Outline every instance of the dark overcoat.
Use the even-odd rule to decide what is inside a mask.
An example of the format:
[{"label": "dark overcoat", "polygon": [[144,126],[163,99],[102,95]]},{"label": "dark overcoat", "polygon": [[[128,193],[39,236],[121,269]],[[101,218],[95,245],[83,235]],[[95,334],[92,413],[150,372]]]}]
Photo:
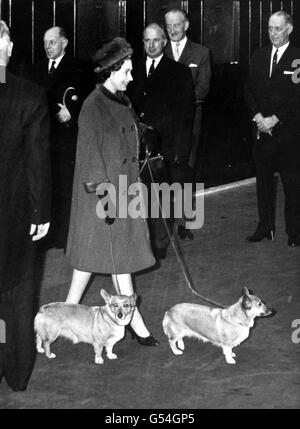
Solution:
[{"label": "dark overcoat", "polygon": [[0,85],[0,238],[0,292],[13,288],[32,278],[33,274],[34,255],[36,246],[29,235],[31,225],[49,222],[50,197],[49,192],[50,185],[49,160],[49,122],[46,97],[43,90],[30,82],[7,72],[6,83]]},{"label": "dark overcoat", "polygon": [[151,250],[146,220],[141,217],[134,219],[129,216],[125,218],[116,218],[115,222],[110,226],[102,219],[98,217],[96,210],[99,199],[95,193],[86,193],[83,183],[100,183],[108,181],[114,185],[118,195],[120,175],[126,177],[127,187],[139,181],[138,170],[139,136],[134,116],[129,106],[129,100],[124,95],[122,101],[101,86],[91,93],[84,103],[79,118],[79,128],[73,190],[71,216],[68,240],[67,254],[73,267],[82,271],[105,273],[132,273],[149,267],[155,263]]},{"label": "dark overcoat", "polygon": [[144,59],[138,62],[133,68],[133,80],[128,89],[129,96],[138,115],[140,120],[153,127],[157,130],[160,138],[160,151],[166,160],[174,160],[175,156],[187,160],[190,149],[191,139],[191,134],[194,110],[194,93],[192,76],[187,67],[170,59],[167,55],[163,55],[153,74],[150,79],[147,78],[146,69],[146,60]]},{"label": "dark overcoat", "polygon": [[[197,135],[201,134],[202,116],[202,105],[208,93],[210,86],[211,70],[209,53],[209,49],[202,45],[187,39],[186,44],[179,58],[178,62],[187,66],[188,66],[191,72],[194,84],[195,98],[195,108],[193,130],[193,134]],[[165,48],[165,52],[168,57],[174,60],[171,42],[169,41]]]}]

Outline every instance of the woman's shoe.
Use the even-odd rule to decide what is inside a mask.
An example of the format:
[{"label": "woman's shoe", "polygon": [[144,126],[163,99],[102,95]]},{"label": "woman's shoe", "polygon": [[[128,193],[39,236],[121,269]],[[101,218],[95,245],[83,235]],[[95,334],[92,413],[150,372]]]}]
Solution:
[{"label": "woman's shoe", "polygon": [[145,337],[141,337],[138,335],[136,333],[132,328],[131,326],[127,326],[127,329],[130,334],[132,338],[132,339],[136,339],[139,343],[139,344],[149,346],[158,346],[159,344],[159,342],[150,334],[149,336]]},{"label": "woman's shoe", "polygon": [[136,334],[134,335],[139,343],[139,344],[147,346],[158,346],[159,344],[159,342],[150,334],[149,336],[145,337],[141,337]]}]

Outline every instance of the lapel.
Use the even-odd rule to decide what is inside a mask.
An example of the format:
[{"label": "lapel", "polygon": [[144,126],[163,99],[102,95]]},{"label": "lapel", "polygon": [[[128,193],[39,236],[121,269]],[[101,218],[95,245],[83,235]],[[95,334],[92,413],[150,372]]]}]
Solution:
[{"label": "lapel", "polygon": [[193,53],[192,46],[192,45],[189,39],[188,38],[185,46],[180,57],[179,58],[179,62],[183,64],[188,65],[192,60]]},{"label": "lapel", "polygon": [[[278,62],[273,73],[271,78],[278,77],[283,74],[284,70],[290,70],[291,68],[291,45],[290,43],[287,49],[286,49]],[[270,60],[270,55],[269,58]]]},{"label": "lapel", "polygon": [[173,55],[172,46],[171,48],[171,43],[169,40],[165,48],[165,54],[170,58],[173,60],[175,60]]},{"label": "lapel", "polygon": [[156,67],[154,72],[151,77],[151,78],[148,79],[146,75],[146,60],[144,63],[144,76],[146,87],[151,87],[153,86],[160,87],[160,84],[165,81],[160,77],[165,74],[165,70],[168,65],[169,58],[164,54],[161,59],[159,63]]}]

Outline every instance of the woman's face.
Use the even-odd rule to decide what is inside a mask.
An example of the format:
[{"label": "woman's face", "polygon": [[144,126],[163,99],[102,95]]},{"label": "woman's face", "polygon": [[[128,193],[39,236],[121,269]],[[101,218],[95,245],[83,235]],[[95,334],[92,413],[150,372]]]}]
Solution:
[{"label": "woman's face", "polygon": [[129,82],[133,80],[131,73],[132,69],[132,63],[131,59],[126,59],[121,68],[117,71],[113,71],[111,72],[111,76],[108,78],[107,83],[109,84],[110,90],[114,93],[117,91],[124,91],[126,90],[129,83]]}]

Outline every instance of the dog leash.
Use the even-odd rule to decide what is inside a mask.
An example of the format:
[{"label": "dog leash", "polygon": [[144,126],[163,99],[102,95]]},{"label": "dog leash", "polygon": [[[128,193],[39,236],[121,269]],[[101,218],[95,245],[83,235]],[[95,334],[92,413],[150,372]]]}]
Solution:
[{"label": "dog leash", "polygon": [[[194,285],[192,279],[185,262],[182,256],[182,252],[178,243],[172,236],[169,230],[162,208],[157,190],[155,186],[154,186],[156,198],[159,206],[160,213],[162,216],[163,221],[169,238],[174,251],[176,255],[177,260],[179,263],[182,270],[185,281],[188,287],[194,295],[198,296],[201,300],[205,302],[221,308],[225,308],[225,306],[215,301],[200,294]],[[152,171],[149,160],[149,155],[150,154],[146,153],[146,158],[145,158],[148,168],[152,183],[154,183],[154,179]]]}]

